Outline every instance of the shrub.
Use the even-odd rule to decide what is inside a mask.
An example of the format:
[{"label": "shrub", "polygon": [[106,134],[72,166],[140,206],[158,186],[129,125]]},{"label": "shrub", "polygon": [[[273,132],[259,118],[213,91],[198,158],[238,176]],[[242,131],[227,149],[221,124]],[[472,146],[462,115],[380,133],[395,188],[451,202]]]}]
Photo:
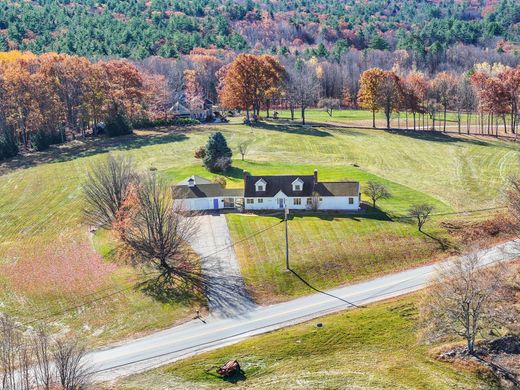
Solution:
[{"label": "shrub", "polygon": [[201,146],[195,150],[194,157],[198,159],[203,159],[205,157],[206,153],[205,147],[203,146]]},{"label": "shrub", "polygon": [[32,148],[38,151],[42,151],[48,149],[50,145],[59,144],[63,143],[65,139],[65,135],[63,130],[51,130],[40,129],[36,133],[32,135],[30,139]]},{"label": "shrub", "polygon": [[45,130],[41,129],[36,132],[36,133],[32,135],[30,139],[32,148],[33,148],[38,151],[42,151],[48,149],[51,144],[51,137]]},{"label": "shrub", "polygon": [[205,148],[206,153],[204,159],[203,157],[203,162],[206,168],[212,172],[220,172],[224,171],[231,166],[231,162],[232,152],[228,146],[225,138],[221,132],[215,132],[209,137],[208,142]]},{"label": "shrub", "polygon": [[15,135],[7,131],[4,131],[2,135],[0,132],[0,161],[9,158],[16,156],[19,152],[18,144]]},{"label": "shrub", "polygon": [[124,135],[132,133],[132,129],[131,124],[127,117],[125,113],[120,110],[116,109],[113,114],[109,116],[108,120],[106,122],[106,131],[108,136],[112,137]]},{"label": "shrub", "polygon": [[196,119],[192,118],[177,118],[175,119],[174,119],[172,124],[175,125],[193,125],[200,124],[200,121]]},{"label": "shrub", "polygon": [[144,117],[142,118],[134,119],[131,123],[133,128],[141,128],[145,129],[149,128],[169,126],[184,126],[200,124],[198,120],[191,118],[179,118],[167,119],[163,118],[157,119],[152,119]]}]

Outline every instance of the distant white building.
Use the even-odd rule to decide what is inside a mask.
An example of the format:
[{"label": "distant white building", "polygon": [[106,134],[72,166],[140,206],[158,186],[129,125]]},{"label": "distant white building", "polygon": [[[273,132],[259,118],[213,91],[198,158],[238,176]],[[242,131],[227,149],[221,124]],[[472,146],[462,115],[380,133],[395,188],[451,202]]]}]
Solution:
[{"label": "distant white building", "polygon": [[222,209],[233,209],[241,206],[245,210],[271,210],[287,208],[297,210],[360,210],[360,182],[350,181],[322,182],[318,180],[318,172],[316,169],[313,175],[279,175],[253,176],[244,171],[244,189],[228,189],[197,176],[193,176],[184,180],[173,187],[174,195],[177,202],[182,202],[186,209],[196,211]]}]

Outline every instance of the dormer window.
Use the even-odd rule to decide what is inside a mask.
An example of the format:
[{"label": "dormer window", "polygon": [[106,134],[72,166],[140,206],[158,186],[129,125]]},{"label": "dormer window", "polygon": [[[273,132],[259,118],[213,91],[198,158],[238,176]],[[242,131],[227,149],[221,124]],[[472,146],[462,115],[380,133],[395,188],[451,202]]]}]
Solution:
[{"label": "dormer window", "polygon": [[298,178],[292,182],[292,190],[296,192],[302,191],[303,185],[303,181],[299,178]]},{"label": "dormer window", "polygon": [[261,192],[265,191],[266,185],[266,183],[262,178],[255,183],[255,189],[257,192]]}]

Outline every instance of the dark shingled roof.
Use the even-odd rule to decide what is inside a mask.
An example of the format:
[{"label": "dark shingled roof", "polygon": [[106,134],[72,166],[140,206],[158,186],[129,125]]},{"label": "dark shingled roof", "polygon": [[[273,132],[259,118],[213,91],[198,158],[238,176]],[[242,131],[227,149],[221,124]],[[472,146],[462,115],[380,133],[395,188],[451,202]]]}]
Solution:
[{"label": "dark shingled roof", "polygon": [[212,184],[205,184],[195,185],[194,187],[190,187],[186,185],[181,185],[173,186],[174,197],[181,199],[197,198],[220,197],[243,197],[243,189],[229,189],[223,188],[220,184],[214,183]]},{"label": "dark shingled roof", "polygon": [[[311,197],[315,191],[322,197],[333,196],[342,196],[355,197],[359,195],[359,183],[350,181],[340,182],[315,182],[314,175],[305,175],[301,176],[293,175],[253,176],[247,175],[245,178],[245,189],[227,189],[216,183],[208,183],[208,180],[195,176],[196,184],[193,188],[186,185],[187,179],[179,183],[179,185],[173,186],[174,196],[180,199],[220,197],[274,197],[277,193],[281,191],[288,197]],[[302,191],[293,191],[292,183],[299,178],[303,183]],[[262,179],[266,182],[265,191],[256,191],[255,183]]]},{"label": "dark shingled roof", "polygon": [[[281,190],[286,195],[290,197],[294,197],[303,196],[301,197],[311,196],[314,188],[314,175],[309,175],[302,176],[288,175],[262,176],[251,176],[247,175],[245,179],[244,197],[273,197]],[[265,191],[256,192],[255,183],[262,178],[266,182]],[[302,191],[293,191],[292,184],[298,178],[303,181],[303,186]]]},{"label": "dark shingled roof", "polygon": [[[312,196],[313,192],[317,192],[321,196],[345,196],[354,197],[359,195],[359,182],[319,182],[315,183],[314,175],[295,176],[297,175],[279,175],[277,176],[246,176],[244,194],[245,197],[274,197],[280,190],[289,197],[308,197]],[[303,181],[303,186],[302,191],[293,191],[292,184],[298,178]],[[264,191],[256,191],[255,185],[261,178],[267,183]]]},{"label": "dark shingled roof", "polygon": [[319,193],[320,196],[345,196],[354,197],[359,195],[359,182],[349,182],[320,182],[316,183],[315,187],[315,191]]}]

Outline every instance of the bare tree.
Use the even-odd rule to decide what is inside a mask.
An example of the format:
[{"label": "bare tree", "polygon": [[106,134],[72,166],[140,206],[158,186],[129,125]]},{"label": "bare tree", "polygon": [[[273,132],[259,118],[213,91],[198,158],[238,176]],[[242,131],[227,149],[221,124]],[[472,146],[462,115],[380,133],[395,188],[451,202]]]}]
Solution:
[{"label": "bare tree", "polygon": [[109,155],[105,160],[92,167],[90,172],[88,173],[87,180],[83,187],[84,194],[87,205],[84,211],[86,219],[91,225],[96,226],[109,227],[114,220],[118,211],[128,195],[131,185],[135,178],[135,174],[132,161],[126,157]]},{"label": "bare tree", "polygon": [[339,109],[341,104],[341,100],[334,98],[323,98],[318,101],[318,107],[320,108],[324,108],[330,117],[332,117],[334,108],[335,109]]},{"label": "bare tree", "polygon": [[55,382],[55,373],[52,365],[51,346],[51,341],[47,332],[44,329],[40,329],[33,335],[32,340],[34,359],[34,363],[33,368],[36,381],[44,390],[50,390],[53,386]]},{"label": "bare tree", "polygon": [[144,177],[135,189],[135,193],[131,198],[133,202],[127,205],[124,214],[120,215],[121,221],[118,231],[123,242],[130,248],[135,262],[158,272],[163,279],[170,282],[195,283],[198,277],[197,267],[185,245],[196,232],[195,218],[187,216],[181,202],[174,202],[169,188],[153,174],[148,175]]},{"label": "bare tree", "polygon": [[510,214],[513,218],[514,224],[516,229],[520,229],[520,176],[512,175],[509,180],[510,184],[506,191],[506,195],[508,207]]},{"label": "bare tree", "polygon": [[15,324],[10,317],[3,315],[0,318],[0,377],[3,390],[12,390],[17,389],[17,384],[18,380],[16,371],[18,366],[18,355],[21,344],[21,335]]},{"label": "bare tree", "polygon": [[305,126],[305,111],[308,107],[313,105],[317,100],[320,88],[320,84],[315,70],[313,66],[309,65],[302,61],[298,61],[292,67],[288,69],[287,95],[291,97],[290,100],[294,101],[299,106],[301,111],[302,122]]},{"label": "bare tree", "polygon": [[75,341],[65,341],[59,340],[55,342],[54,349],[52,353],[53,359],[57,374],[59,383],[64,390],[80,390],[85,388],[89,381],[89,369],[85,362],[86,349]]},{"label": "bare tree", "polygon": [[249,147],[249,144],[245,142],[243,142],[238,145],[239,154],[240,152],[242,159],[242,161],[244,161],[244,159]]},{"label": "bare tree", "polygon": [[372,201],[373,206],[375,209],[376,205],[376,201],[380,199],[387,199],[391,197],[391,193],[388,190],[385,185],[373,181],[369,181],[366,188],[364,192],[367,196],[369,196]]},{"label": "bare tree", "polygon": [[497,266],[482,268],[482,260],[477,253],[458,258],[439,269],[426,292],[420,309],[422,318],[425,324],[424,337],[430,340],[434,340],[455,335],[463,337],[466,341],[468,353],[473,354],[475,350],[475,340],[485,322],[490,326],[495,320],[493,313],[494,302],[498,298],[497,294],[504,280],[504,267]]},{"label": "bare tree", "polygon": [[9,316],[0,316],[0,382],[2,390],[32,390],[36,388],[47,390],[59,388],[65,390],[80,390],[86,388],[90,380],[90,369],[85,360],[85,349],[75,341],[53,341],[45,330],[41,329],[30,336],[25,336],[23,330]]},{"label": "bare tree", "polygon": [[426,204],[417,204],[412,206],[409,210],[409,216],[417,220],[418,231],[422,232],[422,228],[429,218],[433,210],[433,206]]}]

